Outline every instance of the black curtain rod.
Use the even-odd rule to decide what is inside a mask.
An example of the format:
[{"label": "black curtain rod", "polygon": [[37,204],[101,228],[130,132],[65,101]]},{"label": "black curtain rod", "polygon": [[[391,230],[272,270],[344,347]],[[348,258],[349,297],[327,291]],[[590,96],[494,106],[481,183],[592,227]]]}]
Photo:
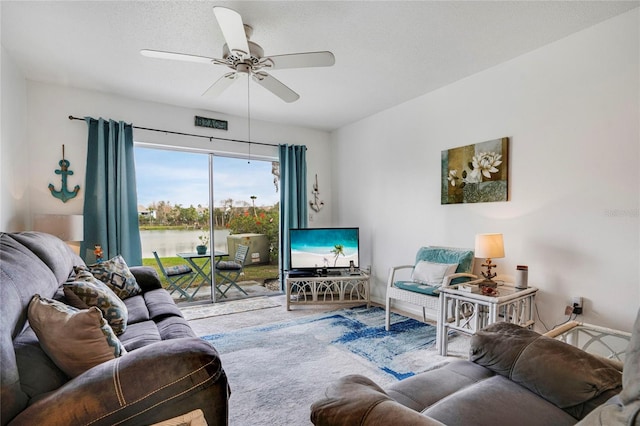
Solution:
[{"label": "black curtain rod", "polygon": [[[243,143],[255,145],[272,146],[280,146],[275,144],[256,142],[247,141],[243,140],[201,135],[195,134],[171,131],[135,126],[132,125],[132,128],[137,129],[178,135],[194,137],[205,138],[210,140],[210,141],[214,139],[232,142]],[[69,120],[78,120],[85,121],[84,118],[75,117],[71,115],[68,115]]]}]

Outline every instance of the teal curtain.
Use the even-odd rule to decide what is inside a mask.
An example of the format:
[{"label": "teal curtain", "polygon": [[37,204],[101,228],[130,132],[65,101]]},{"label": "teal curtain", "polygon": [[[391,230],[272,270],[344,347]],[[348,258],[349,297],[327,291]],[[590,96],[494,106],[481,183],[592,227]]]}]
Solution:
[{"label": "teal curtain", "polygon": [[93,253],[95,244],[101,245],[103,252],[103,259],[107,260],[119,254],[123,257],[128,265],[134,266],[142,264],[141,246],[138,222],[136,185],[132,126],[123,122],[85,117],[88,128],[88,141],[84,209],[84,240],[81,246],[81,255],[86,262],[91,263],[95,261]]},{"label": "teal curtain", "polygon": [[307,186],[306,179],[307,172],[306,161],[306,146],[302,145],[279,145],[279,151],[280,173],[280,204],[281,208],[280,223],[280,244],[281,271],[289,270],[289,229],[294,228],[304,228],[308,226],[307,220],[308,216]]}]

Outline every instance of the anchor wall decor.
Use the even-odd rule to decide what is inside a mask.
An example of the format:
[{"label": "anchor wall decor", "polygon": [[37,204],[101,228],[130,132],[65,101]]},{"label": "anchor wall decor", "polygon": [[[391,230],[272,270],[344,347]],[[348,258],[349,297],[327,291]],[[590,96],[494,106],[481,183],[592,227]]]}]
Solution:
[{"label": "anchor wall decor", "polygon": [[317,175],[316,173],[315,178],[315,182],[313,185],[312,195],[314,199],[314,200],[309,202],[310,206],[314,211],[319,212],[324,205],[323,201],[319,199],[319,193]]},{"label": "anchor wall decor", "polygon": [[80,189],[80,185],[76,185],[72,191],[69,191],[67,187],[67,175],[74,175],[73,171],[69,170],[70,162],[65,159],[64,143],[62,146],[62,160],[58,162],[60,166],[60,170],[55,170],[55,174],[61,175],[61,189],[57,192],[53,184],[49,184],[48,187],[52,195],[57,198],[61,199],[65,203],[69,200],[77,196]]}]

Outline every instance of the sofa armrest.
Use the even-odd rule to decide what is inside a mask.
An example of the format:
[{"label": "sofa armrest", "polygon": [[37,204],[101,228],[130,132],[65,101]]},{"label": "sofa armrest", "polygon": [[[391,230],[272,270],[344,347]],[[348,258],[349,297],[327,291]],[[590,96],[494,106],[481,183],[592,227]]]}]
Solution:
[{"label": "sofa armrest", "polygon": [[149,266],[133,266],[129,268],[131,272],[134,276],[138,284],[141,288],[143,292],[145,292],[156,289],[162,288],[162,285],[158,275],[155,269]]},{"label": "sofa armrest", "polygon": [[445,426],[441,423],[423,415],[396,402],[371,380],[363,376],[357,375],[350,375],[342,378],[327,389],[325,398],[312,404],[311,409],[311,421],[317,426],[349,426],[353,425],[370,426],[385,426],[393,424],[423,426]]},{"label": "sofa armrest", "polygon": [[134,425],[146,425],[162,421],[201,408],[209,425],[227,425],[229,386],[217,352],[209,343],[197,338],[181,338],[154,343],[92,368],[31,405],[14,419],[15,424],[73,425],[78,424],[107,425],[119,424]]}]

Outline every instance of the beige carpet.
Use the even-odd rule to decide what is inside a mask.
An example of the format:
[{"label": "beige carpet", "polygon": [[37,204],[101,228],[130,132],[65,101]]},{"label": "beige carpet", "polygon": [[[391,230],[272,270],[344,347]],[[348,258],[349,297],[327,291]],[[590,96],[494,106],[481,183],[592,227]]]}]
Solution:
[{"label": "beige carpet", "polygon": [[276,307],[281,306],[279,302],[270,297],[255,297],[237,300],[220,302],[215,304],[211,304],[180,308],[184,317],[188,320],[193,320],[211,317],[238,313]]}]

